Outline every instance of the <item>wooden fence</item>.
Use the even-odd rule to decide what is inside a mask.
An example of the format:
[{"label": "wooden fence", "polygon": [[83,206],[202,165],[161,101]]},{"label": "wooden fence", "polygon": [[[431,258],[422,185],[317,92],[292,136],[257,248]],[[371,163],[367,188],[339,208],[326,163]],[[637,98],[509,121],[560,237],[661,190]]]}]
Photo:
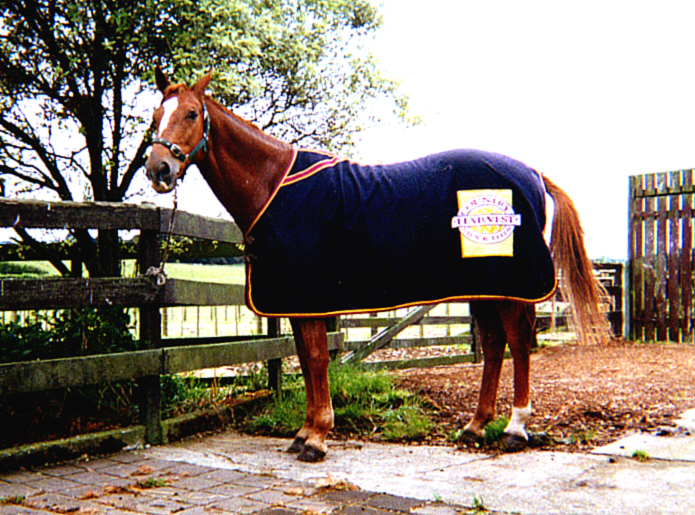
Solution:
[{"label": "wooden fence", "polygon": [[693,340],[693,192],[693,170],[678,171],[630,177],[629,186],[628,278],[629,282],[628,323],[630,338],[643,341],[665,341],[684,342]]},{"label": "wooden fence", "polygon": [[[295,354],[293,338],[277,335],[277,324],[268,323],[266,337],[241,341],[237,338],[189,338],[182,341],[161,340],[161,307],[191,305],[232,305],[244,303],[244,285],[204,283],[171,278],[162,283],[153,276],[139,276],[129,278],[0,279],[0,311],[34,310],[116,305],[138,307],[140,351],[104,355],[14,363],[0,365],[0,396],[25,392],[125,380],[137,380],[141,394],[140,408],[141,422],[146,427],[146,442],[159,443],[165,439],[162,430],[160,376],[170,374],[258,361],[270,361],[276,365],[270,369],[278,382],[277,366],[282,358]],[[160,237],[169,230],[172,211],[150,205],[135,205],[103,203],[62,203],[0,199],[0,227],[11,227],[53,229],[90,229],[139,230],[138,270],[160,266]],[[241,242],[241,233],[235,225],[225,221],[198,216],[176,211],[172,234],[225,242]],[[330,333],[329,347],[336,350],[343,340],[341,333]]]},{"label": "wooden fence", "polygon": [[[0,365],[0,396],[18,393],[125,380],[137,380],[141,394],[140,411],[148,443],[164,442],[160,406],[160,376],[209,368],[223,367],[250,362],[267,361],[272,384],[279,389],[281,359],[295,354],[293,338],[279,335],[279,324],[271,318],[265,325],[265,335],[260,337],[221,336],[198,338],[162,338],[162,308],[173,306],[223,306],[244,304],[244,286],[240,284],[217,284],[170,278],[160,284],[155,277],[146,275],[129,278],[0,279],[0,311],[63,309],[87,306],[120,305],[139,309],[140,351],[104,355],[14,363]],[[173,211],[148,204],[138,206],[106,203],[62,203],[0,199],[0,227],[55,229],[102,229],[139,231],[138,270],[160,265],[160,238],[169,231]],[[373,317],[343,318],[342,328],[366,327],[373,331],[373,337],[367,341],[347,342],[341,332],[332,332],[329,336],[329,349],[349,351],[344,360],[359,359],[391,342],[392,347],[439,345],[471,345],[470,316],[459,312],[439,314],[425,317],[431,306],[413,310],[404,317],[400,313],[390,319],[385,313]],[[228,222],[176,211],[172,234],[238,244],[242,238],[237,226]],[[458,328],[452,333],[427,337],[423,330],[417,337],[392,341],[401,330],[412,323],[423,327],[435,325]],[[464,351],[452,356],[389,364],[396,367],[421,366],[479,360],[480,356]],[[615,320],[621,320],[620,281],[621,269],[605,272],[614,286],[612,315]]]}]

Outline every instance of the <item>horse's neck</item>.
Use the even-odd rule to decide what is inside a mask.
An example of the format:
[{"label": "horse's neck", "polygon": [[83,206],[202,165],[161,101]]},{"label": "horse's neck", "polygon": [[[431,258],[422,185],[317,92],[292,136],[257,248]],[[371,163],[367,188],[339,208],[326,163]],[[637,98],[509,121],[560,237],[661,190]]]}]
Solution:
[{"label": "horse's neck", "polygon": [[207,99],[206,103],[210,116],[211,126],[209,147],[199,167],[204,177],[217,197],[234,218],[237,224],[246,234],[276,188],[291,159],[293,147],[268,135],[225,109],[214,101]]}]

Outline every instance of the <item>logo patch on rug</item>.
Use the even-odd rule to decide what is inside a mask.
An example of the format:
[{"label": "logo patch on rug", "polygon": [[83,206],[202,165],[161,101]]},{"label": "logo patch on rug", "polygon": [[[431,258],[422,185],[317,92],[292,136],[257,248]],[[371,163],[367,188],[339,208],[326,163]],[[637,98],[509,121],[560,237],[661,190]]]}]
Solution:
[{"label": "logo patch on rug", "polygon": [[513,256],[514,228],[521,225],[521,215],[515,213],[512,204],[512,189],[487,190],[471,190],[457,191],[458,205],[459,209],[457,215],[452,218],[452,228],[457,228],[460,232],[462,257]]}]

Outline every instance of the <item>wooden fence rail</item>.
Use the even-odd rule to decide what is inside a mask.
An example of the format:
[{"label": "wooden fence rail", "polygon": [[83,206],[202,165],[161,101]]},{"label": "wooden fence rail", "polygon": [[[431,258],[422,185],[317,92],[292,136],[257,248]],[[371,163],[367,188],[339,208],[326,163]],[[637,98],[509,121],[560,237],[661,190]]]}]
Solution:
[{"label": "wooden fence rail", "polygon": [[[4,364],[0,366],[0,396],[17,393],[122,380],[137,380],[141,394],[140,408],[141,422],[146,426],[146,442],[162,443],[160,375],[258,361],[267,361],[279,364],[280,359],[295,354],[293,338],[277,335],[276,324],[268,323],[269,333],[265,339],[219,339],[214,343],[205,342],[199,346],[194,338],[188,340],[189,345],[163,346],[161,326],[161,308],[167,306],[232,305],[245,303],[243,285],[206,283],[170,278],[158,283],[156,276],[127,278],[0,279],[0,310],[62,309],[79,307],[116,305],[139,308],[139,327],[140,351],[93,356]],[[111,229],[140,231],[138,270],[160,266],[160,238],[173,227],[171,234],[239,244],[243,238],[237,226],[225,221],[157,207],[150,204],[136,205],[105,203],[87,203],[28,201],[0,199],[0,227],[55,229]],[[342,335],[333,332],[329,337],[330,349],[340,348]]]}]

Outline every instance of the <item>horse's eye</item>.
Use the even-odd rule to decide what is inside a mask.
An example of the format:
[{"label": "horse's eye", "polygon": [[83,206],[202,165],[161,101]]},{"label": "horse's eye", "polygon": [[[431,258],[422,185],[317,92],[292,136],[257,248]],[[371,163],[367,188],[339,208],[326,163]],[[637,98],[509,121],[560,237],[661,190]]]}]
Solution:
[{"label": "horse's eye", "polygon": [[194,110],[190,110],[186,116],[187,119],[192,120],[196,120],[198,116],[198,113]]}]

